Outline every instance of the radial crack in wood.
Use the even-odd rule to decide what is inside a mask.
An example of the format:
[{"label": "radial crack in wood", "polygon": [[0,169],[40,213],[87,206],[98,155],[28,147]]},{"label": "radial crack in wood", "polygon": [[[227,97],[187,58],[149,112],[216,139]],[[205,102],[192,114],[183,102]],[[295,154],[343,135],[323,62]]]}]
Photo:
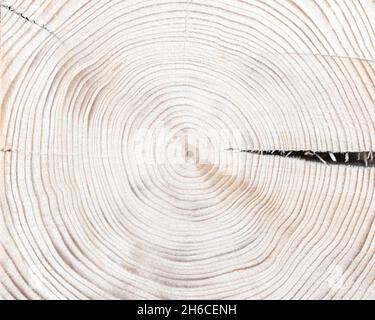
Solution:
[{"label": "radial crack in wood", "polygon": [[375,166],[374,152],[370,151],[366,152],[319,152],[308,150],[297,151],[293,150],[273,150],[269,151],[263,150],[249,150],[229,148],[225,150],[227,150],[228,151],[257,154],[259,155],[278,156],[289,158],[296,158],[308,161],[320,162],[324,164],[347,165],[358,166],[371,167]]}]

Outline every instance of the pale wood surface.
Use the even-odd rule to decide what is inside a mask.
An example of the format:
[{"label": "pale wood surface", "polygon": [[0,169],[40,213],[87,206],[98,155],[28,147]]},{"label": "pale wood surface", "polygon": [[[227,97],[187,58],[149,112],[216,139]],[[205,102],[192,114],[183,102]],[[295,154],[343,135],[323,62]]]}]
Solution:
[{"label": "pale wood surface", "polygon": [[371,0],[251,0],[244,1],[83,0],[3,0],[1,9],[0,216],[0,299],[187,298],[292,299],[375,299],[375,169],[359,166],[329,165],[297,159],[232,152],[228,148],[271,150],[306,150],[340,152],[375,151],[375,2]]}]

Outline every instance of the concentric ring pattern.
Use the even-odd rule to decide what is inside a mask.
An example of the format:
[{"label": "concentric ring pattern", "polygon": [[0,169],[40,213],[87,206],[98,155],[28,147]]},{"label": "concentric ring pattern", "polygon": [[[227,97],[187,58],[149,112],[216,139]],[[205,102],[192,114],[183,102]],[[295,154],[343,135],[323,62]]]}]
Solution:
[{"label": "concentric ring pattern", "polygon": [[0,255],[0,299],[122,299],[126,298],[189,299],[217,298],[262,299],[375,299],[375,229],[374,168],[322,164],[287,158],[235,152],[236,148],[267,150],[307,150],[341,152],[375,151],[375,72],[375,2],[368,0],[250,0],[246,1],[66,0],[4,1],[1,10]]}]

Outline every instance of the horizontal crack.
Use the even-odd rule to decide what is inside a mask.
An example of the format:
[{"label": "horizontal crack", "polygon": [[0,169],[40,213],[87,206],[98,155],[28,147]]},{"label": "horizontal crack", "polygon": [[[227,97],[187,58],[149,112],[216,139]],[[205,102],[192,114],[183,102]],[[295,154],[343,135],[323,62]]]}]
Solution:
[{"label": "horizontal crack", "polygon": [[274,156],[296,158],[304,160],[309,161],[321,162],[325,164],[344,165],[360,166],[371,167],[375,167],[375,159],[373,151],[361,152],[317,152],[309,150],[302,150],[298,151],[290,150],[254,150],[238,149],[230,148],[226,151],[238,151],[242,153],[250,153],[269,156]]}]

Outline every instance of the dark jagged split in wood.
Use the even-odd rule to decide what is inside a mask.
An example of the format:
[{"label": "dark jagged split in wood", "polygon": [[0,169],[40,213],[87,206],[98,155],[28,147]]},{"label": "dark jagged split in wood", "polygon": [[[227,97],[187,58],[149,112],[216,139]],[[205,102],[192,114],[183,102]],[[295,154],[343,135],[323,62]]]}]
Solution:
[{"label": "dark jagged split in wood", "polygon": [[230,148],[229,147],[228,151],[239,151],[245,153],[250,153],[271,156],[279,156],[284,157],[297,158],[308,161],[321,162],[325,164],[344,165],[360,166],[371,167],[375,167],[374,152],[370,151],[366,152],[326,152],[302,151],[304,150],[299,151],[287,150],[288,151],[280,150],[273,150],[269,151],[263,150],[242,150]]}]

